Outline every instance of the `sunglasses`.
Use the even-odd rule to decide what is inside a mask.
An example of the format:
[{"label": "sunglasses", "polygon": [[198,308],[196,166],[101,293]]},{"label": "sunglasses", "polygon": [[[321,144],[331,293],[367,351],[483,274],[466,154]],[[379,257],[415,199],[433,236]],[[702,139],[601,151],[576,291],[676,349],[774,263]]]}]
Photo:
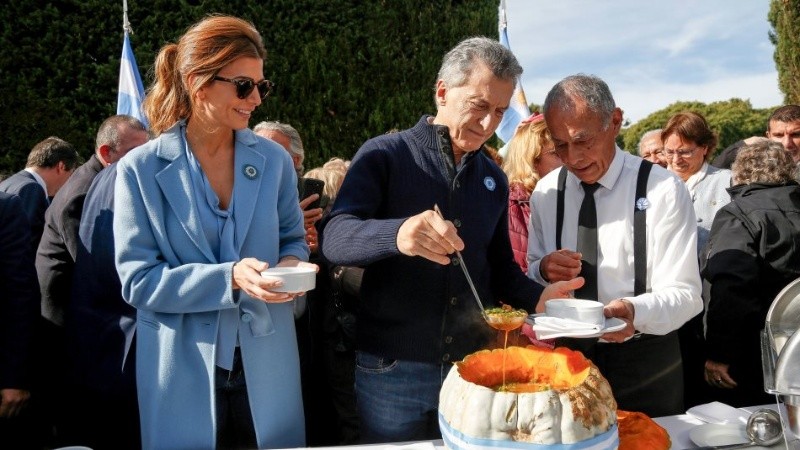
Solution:
[{"label": "sunglasses", "polygon": [[263,80],[257,83],[253,79],[246,77],[227,78],[216,76],[213,79],[217,81],[221,81],[233,83],[236,89],[236,94],[239,99],[246,99],[253,91],[257,87],[261,100],[265,99],[271,92],[275,85],[269,80]]}]

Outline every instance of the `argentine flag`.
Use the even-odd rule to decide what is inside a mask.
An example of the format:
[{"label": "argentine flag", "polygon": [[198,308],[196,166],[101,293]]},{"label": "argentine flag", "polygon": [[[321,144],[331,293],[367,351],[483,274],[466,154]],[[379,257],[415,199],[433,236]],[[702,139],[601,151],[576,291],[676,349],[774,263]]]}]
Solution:
[{"label": "argentine flag", "polygon": [[[509,108],[505,112],[502,120],[496,131],[497,136],[506,144],[511,140],[517,127],[521,121],[531,115],[530,110],[522,88],[521,79],[517,81],[515,90],[510,102]],[[499,40],[502,45],[510,50],[510,46],[507,34],[507,25],[505,5],[505,0],[501,0],[499,8]]]},{"label": "argentine flag", "polygon": [[144,97],[144,89],[136,61],[131,47],[128,33],[124,32],[124,43],[121,57],[118,94],[117,114],[124,114],[132,116],[138,119],[148,128],[150,128],[141,108]]}]

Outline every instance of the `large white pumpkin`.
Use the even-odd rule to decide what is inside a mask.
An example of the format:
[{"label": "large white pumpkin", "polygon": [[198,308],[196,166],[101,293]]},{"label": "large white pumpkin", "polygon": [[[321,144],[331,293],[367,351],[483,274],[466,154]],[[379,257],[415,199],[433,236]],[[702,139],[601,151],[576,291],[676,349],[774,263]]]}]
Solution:
[{"label": "large white pumpkin", "polygon": [[[490,443],[485,441],[505,441],[509,443],[528,443],[528,448],[558,444],[574,444],[561,448],[581,448],[604,449],[617,448],[616,404],[609,384],[596,367],[580,353],[564,348],[553,350],[530,347],[509,347],[508,349],[486,350],[474,353],[452,367],[442,387],[439,407],[440,425],[445,443],[451,448],[479,448],[489,444],[497,448],[498,443]],[[503,375],[502,367],[504,354],[506,369],[506,391],[501,390]],[[507,448],[518,447],[510,444]]]}]

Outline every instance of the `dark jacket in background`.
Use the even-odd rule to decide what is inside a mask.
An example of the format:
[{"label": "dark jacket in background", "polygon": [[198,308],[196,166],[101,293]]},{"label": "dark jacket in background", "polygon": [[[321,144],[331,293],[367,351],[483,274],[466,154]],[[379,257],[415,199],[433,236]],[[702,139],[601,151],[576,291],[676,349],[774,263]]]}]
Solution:
[{"label": "dark jacket in background", "polygon": [[29,391],[32,395],[19,414],[12,418],[0,418],[0,447],[11,447],[22,450],[38,450],[44,448],[39,419],[33,414],[38,394],[35,390],[34,367],[36,326],[39,318],[39,290],[30,243],[30,228],[21,199],[13,195],[0,192],[0,389],[19,389]]},{"label": "dark jacket in background", "polygon": [[136,310],[123,300],[121,285],[114,261],[113,216],[114,187],[116,178],[116,163],[98,173],[86,195],[79,230],[79,238],[73,276],[70,301],[66,308],[65,323],[71,382],[79,400],[74,409],[82,417],[71,426],[74,442],[97,449],[136,449],[141,447],[139,415],[135,377],[135,342]]},{"label": "dark jacket in background", "polygon": [[21,170],[8,178],[0,182],[0,192],[4,192],[16,195],[22,200],[22,204],[30,229],[30,251],[32,255],[35,255],[38,244],[41,237],[44,225],[45,213],[49,205],[49,203],[45,189],[38,183],[32,174],[25,170]]},{"label": "dark jacket in background", "polygon": [[44,231],[40,240],[36,257],[36,264],[41,291],[42,315],[48,320],[59,326],[63,326],[65,309],[69,300],[72,281],[72,276],[78,245],[78,231],[85,198],[91,184],[97,174],[104,166],[94,154],[88,161],[79,167],[57,193],[45,215]]},{"label": "dark jacket in background", "polygon": [[701,256],[701,270],[703,277],[711,283],[711,294],[706,317],[707,359],[731,365],[728,372],[740,386],[731,391],[720,393],[732,396],[724,400],[736,406],[768,403],[771,398],[764,393],[760,346],[760,332],[764,327],[768,310],[779,291],[800,275],[800,186],[793,182],[786,185],[755,184],[734,186],[728,189],[733,201],[719,210],[712,225],[710,242]]},{"label": "dark jacket in background", "polygon": [[38,288],[32,254],[28,245],[30,241],[30,226],[24,213],[21,199],[16,196],[0,192],[0,389],[12,388],[31,390],[31,362],[34,327],[39,314]]}]

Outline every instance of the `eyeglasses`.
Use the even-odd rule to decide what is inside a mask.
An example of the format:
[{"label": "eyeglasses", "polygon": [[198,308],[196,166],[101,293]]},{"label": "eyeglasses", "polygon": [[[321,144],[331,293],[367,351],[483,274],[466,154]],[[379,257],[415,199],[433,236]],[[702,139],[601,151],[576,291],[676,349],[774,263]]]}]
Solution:
[{"label": "eyeglasses", "polygon": [[257,87],[261,100],[265,99],[271,92],[275,85],[271,81],[266,79],[256,83],[253,79],[246,77],[227,78],[216,76],[212,79],[219,81],[233,83],[236,89],[236,94],[239,99],[246,99],[253,91]]},{"label": "eyeglasses", "polygon": [[668,159],[672,159],[676,155],[682,158],[690,158],[697,149],[696,147],[692,149],[686,149],[672,150],[666,149],[662,152]]}]

